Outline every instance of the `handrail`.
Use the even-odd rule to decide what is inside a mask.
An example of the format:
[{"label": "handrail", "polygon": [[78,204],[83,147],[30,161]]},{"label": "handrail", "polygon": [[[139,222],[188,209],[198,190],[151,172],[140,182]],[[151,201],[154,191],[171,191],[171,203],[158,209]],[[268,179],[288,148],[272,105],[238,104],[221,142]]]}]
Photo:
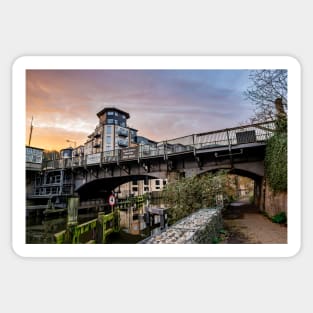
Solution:
[{"label": "handrail", "polygon": [[[236,127],[185,136],[160,142],[155,145],[138,145],[138,155],[134,155],[134,157],[128,160],[132,160],[151,157],[163,157],[167,159],[168,155],[182,153],[191,152],[195,153],[198,149],[220,147],[226,146],[230,149],[233,146],[243,143],[242,138],[246,136],[247,143],[265,142],[265,141],[272,136],[275,129],[275,122],[265,122],[248,125],[245,125]],[[46,161],[43,165],[42,169],[59,169],[80,167],[90,165],[94,165],[110,163],[115,163],[119,164],[122,161],[121,156],[121,150],[130,149],[130,147],[121,149],[117,149],[94,154],[89,154],[90,158],[94,157],[94,163],[87,163],[87,155],[65,159],[59,159],[51,161]]]}]

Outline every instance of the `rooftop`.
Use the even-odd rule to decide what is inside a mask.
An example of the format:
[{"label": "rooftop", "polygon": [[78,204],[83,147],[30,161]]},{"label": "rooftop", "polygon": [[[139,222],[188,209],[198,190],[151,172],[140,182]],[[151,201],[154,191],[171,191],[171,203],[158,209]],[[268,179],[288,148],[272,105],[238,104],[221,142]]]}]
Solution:
[{"label": "rooftop", "polygon": [[108,111],[114,111],[125,115],[127,119],[130,117],[129,113],[126,112],[121,110],[114,107],[107,107],[103,109],[97,113],[98,118],[99,117]]}]

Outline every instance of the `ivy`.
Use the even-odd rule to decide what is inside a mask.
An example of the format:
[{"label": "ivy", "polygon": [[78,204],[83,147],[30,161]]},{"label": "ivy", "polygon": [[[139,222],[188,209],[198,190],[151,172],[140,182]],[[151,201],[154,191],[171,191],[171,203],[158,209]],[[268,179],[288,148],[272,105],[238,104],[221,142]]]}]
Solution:
[{"label": "ivy", "polygon": [[268,180],[269,184],[273,191],[287,191],[287,132],[277,132],[269,139],[267,144],[265,158],[265,169],[266,177]]}]

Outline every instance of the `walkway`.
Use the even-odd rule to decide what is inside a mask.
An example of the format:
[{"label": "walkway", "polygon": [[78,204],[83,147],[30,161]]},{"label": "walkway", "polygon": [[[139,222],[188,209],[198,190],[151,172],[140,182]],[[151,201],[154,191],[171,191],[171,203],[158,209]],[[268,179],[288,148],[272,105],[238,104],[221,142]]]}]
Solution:
[{"label": "walkway", "polygon": [[287,227],[283,225],[277,224],[272,222],[266,217],[261,214],[254,208],[248,205],[243,206],[243,207],[231,210],[224,215],[224,228],[226,231],[225,240],[221,243],[230,244],[244,243],[253,244],[282,244],[287,243]]}]

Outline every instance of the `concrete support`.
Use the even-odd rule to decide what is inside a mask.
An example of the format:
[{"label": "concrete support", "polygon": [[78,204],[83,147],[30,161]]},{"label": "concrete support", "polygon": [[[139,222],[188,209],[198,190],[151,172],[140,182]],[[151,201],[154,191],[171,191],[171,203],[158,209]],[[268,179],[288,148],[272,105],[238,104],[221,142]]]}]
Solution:
[{"label": "concrete support", "polygon": [[78,213],[79,201],[80,203],[79,197],[72,197],[68,199],[68,204],[67,209],[68,213],[67,218],[67,225],[69,226],[73,225],[77,225],[78,219]]}]

